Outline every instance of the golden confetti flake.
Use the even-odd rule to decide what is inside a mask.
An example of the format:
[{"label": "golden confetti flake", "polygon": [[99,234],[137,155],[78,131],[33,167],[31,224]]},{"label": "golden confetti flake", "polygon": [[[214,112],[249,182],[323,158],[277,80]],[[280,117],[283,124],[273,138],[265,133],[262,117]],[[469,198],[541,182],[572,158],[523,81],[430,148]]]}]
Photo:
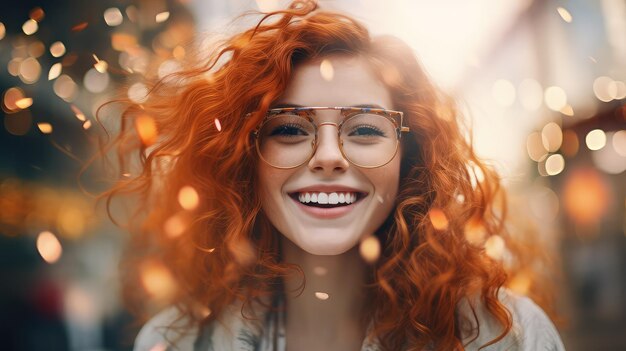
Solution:
[{"label": "golden confetti flake", "polygon": [[193,187],[189,186],[185,186],[180,189],[178,196],[178,200],[181,206],[186,210],[193,210],[197,208],[199,204],[199,196],[197,192]]},{"label": "golden confetti flake", "polygon": [[315,292],[315,297],[320,300],[324,301],[329,299],[329,294],[328,294],[324,292]]},{"label": "golden confetti flake", "polygon": [[45,13],[41,7],[34,7],[29,13],[29,17],[33,20],[37,22],[41,22],[44,18],[45,17]]},{"label": "golden confetti flake", "polygon": [[66,53],[66,49],[65,45],[61,42],[57,41],[52,44],[51,43],[50,49],[49,49],[52,56],[57,58],[62,56]]},{"label": "golden confetti flake", "polygon": [[24,93],[21,89],[16,87],[12,87],[7,90],[4,94],[3,101],[4,105],[9,112],[20,110],[16,103],[18,101],[25,98]]},{"label": "golden confetti flake", "polygon": [[332,81],[334,76],[334,69],[332,63],[327,59],[323,59],[320,65],[320,73],[323,79],[327,81]]},{"label": "golden confetti flake", "polygon": [[153,118],[147,115],[139,115],[135,121],[135,126],[139,136],[141,140],[144,145],[149,146],[155,143],[158,135],[156,123]]},{"label": "golden confetti flake", "polygon": [[505,247],[505,243],[502,237],[498,235],[494,235],[489,237],[485,243],[485,253],[490,257],[495,260],[499,260],[503,259]]},{"label": "golden confetti flake", "polygon": [[158,13],[155,17],[156,22],[159,23],[165,22],[170,16],[170,12],[166,11],[164,12]]},{"label": "golden confetti flake", "polygon": [[84,122],[82,127],[84,127],[82,128],[86,130],[88,129],[92,126],[92,122],[89,120],[88,120]]},{"label": "golden confetti flake", "polygon": [[218,132],[222,130],[222,128],[220,120],[217,118],[215,118],[214,121],[214,123]]},{"label": "golden confetti flake", "polygon": [[0,22],[0,40],[1,40],[5,37],[6,33],[6,29],[4,23]]},{"label": "golden confetti flake", "polygon": [[48,80],[53,80],[59,77],[62,72],[62,64],[60,63],[57,63],[53,64],[49,71],[48,76]]},{"label": "golden confetti flake", "polygon": [[381,246],[379,241],[376,236],[369,236],[360,243],[359,250],[362,257],[365,261],[369,263],[373,263],[377,261],[380,255],[381,251]]},{"label": "golden confetti flake", "polygon": [[437,208],[431,208],[428,213],[431,222],[433,226],[436,230],[446,230],[448,227],[448,221],[447,217],[443,211],[441,209]]},{"label": "golden confetti flake", "polygon": [[572,16],[568,10],[562,7],[558,7],[557,10],[558,13],[563,20],[568,23],[571,23],[573,18],[572,17]]},{"label": "golden confetti flake", "polygon": [[49,123],[43,122],[39,122],[41,123],[37,123],[38,129],[44,134],[48,134],[52,133],[53,129],[52,125]]},{"label": "golden confetti flake", "polygon": [[88,27],[88,22],[82,22],[72,27],[71,30],[74,32],[78,32],[82,31]]},{"label": "golden confetti flake", "polygon": [[39,234],[37,238],[36,245],[38,251],[41,256],[46,262],[51,264],[57,262],[60,258],[62,254],[62,248],[61,244],[57,238],[54,234],[48,231],[44,231]]},{"label": "golden confetti flake", "polygon": [[23,98],[18,100],[15,103],[16,106],[21,109],[25,109],[33,105],[33,99],[31,98]]},{"label": "golden confetti flake", "polygon": [[170,299],[176,292],[176,285],[175,280],[171,272],[163,263],[156,261],[149,261],[140,266],[140,280],[146,292],[155,299],[161,301]]},{"label": "golden confetti flake", "polygon": [[79,108],[74,105],[70,105],[71,108],[77,119],[83,122],[87,121],[86,120],[86,118],[84,114]]},{"label": "golden confetti flake", "polygon": [[27,35],[31,35],[37,32],[38,28],[38,22],[32,19],[29,19],[22,25],[22,29],[25,34]]},{"label": "golden confetti flake", "polygon": [[177,237],[183,234],[187,229],[188,225],[188,221],[186,217],[181,212],[172,216],[165,221],[163,229],[165,233],[168,237],[173,238]]},{"label": "golden confetti flake", "polygon": [[123,20],[123,16],[119,8],[112,7],[114,8],[109,8],[105,10],[103,16],[105,21],[108,26],[113,27],[122,24]]}]

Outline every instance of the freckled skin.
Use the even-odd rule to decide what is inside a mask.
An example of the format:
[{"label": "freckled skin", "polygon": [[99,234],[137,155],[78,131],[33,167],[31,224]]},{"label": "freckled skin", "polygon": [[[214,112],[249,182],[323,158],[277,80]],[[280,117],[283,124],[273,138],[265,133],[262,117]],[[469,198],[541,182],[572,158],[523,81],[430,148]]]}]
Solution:
[{"label": "freckled skin", "polygon": [[[355,247],[363,237],[373,234],[391,212],[398,189],[401,156],[399,151],[389,163],[379,168],[367,169],[357,167],[343,158],[338,145],[337,128],[331,125],[324,125],[318,129],[318,147],[315,154],[308,163],[293,169],[277,169],[263,162],[259,162],[258,177],[263,211],[279,232],[304,251],[316,255],[339,255]],[[334,55],[324,58],[332,64],[334,72],[333,79],[327,80],[320,72],[321,59],[302,64],[296,68],[287,89],[276,104],[295,104],[305,106],[333,106],[378,105],[388,109],[393,109],[390,93],[371,71],[363,59],[356,57]],[[349,213],[336,219],[325,219],[315,218],[303,212],[287,193],[304,187],[321,184],[343,185],[356,188],[369,194]],[[341,118],[339,111],[317,111],[316,123],[327,122],[339,123]]]}]

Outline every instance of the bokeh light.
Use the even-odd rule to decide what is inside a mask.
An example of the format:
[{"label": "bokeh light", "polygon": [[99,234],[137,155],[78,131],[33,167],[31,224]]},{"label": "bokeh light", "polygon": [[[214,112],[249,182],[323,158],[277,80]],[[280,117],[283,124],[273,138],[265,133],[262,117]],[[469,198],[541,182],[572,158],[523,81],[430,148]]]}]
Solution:
[{"label": "bokeh light", "polygon": [[544,95],[544,99],[547,107],[552,110],[558,112],[562,109],[567,105],[567,97],[565,91],[561,88],[557,86],[551,86],[546,89]]},{"label": "bokeh light", "polygon": [[105,21],[107,25],[112,27],[117,26],[119,26],[123,21],[123,16],[120,10],[119,9],[114,7],[115,8],[109,8],[104,11],[103,16]]},{"label": "bokeh light", "polygon": [[41,256],[46,262],[51,264],[57,262],[60,258],[62,254],[62,247],[60,242],[54,234],[48,231],[43,231],[38,235],[37,240],[36,246],[38,251]]},{"label": "bokeh light", "polygon": [[329,59],[324,59],[320,64],[320,73],[323,79],[327,81],[332,81],[334,77],[334,68],[332,64]]},{"label": "bokeh light", "polygon": [[446,230],[448,227],[448,219],[444,212],[441,209],[437,208],[431,208],[428,213],[429,217],[430,220],[433,226],[436,230]]},{"label": "bokeh light", "polygon": [[585,140],[587,146],[589,150],[593,150],[593,151],[602,149],[606,144],[606,135],[604,131],[600,129],[596,129],[591,131],[586,135]]},{"label": "bokeh light", "polygon": [[563,193],[564,209],[573,220],[577,223],[585,225],[595,224],[601,220],[606,213],[610,199],[610,194],[606,182],[596,170],[589,168],[583,168],[569,172],[564,185]]},{"label": "bokeh light", "polygon": [[375,263],[378,259],[380,255],[381,250],[381,246],[379,241],[376,236],[369,236],[361,241],[359,248],[360,255],[366,262],[371,263]]},{"label": "bokeh light", "polygon": [[560,148],[562,143],[563,137],[562,131],[560,126],[554,122],[549,122],[551,123],[546,124],[542,130],[541,137],[542,135],[542,143],[545,149],[550,152],[556,152]]},{"label": "bokeh light", "polygon": [[178,199],[179,203],[183,209],[188,210],[195,210],[198,206],[200,201],[199,196],[196,190],[191,186],[183,186],[179,191],[178,195]]}]

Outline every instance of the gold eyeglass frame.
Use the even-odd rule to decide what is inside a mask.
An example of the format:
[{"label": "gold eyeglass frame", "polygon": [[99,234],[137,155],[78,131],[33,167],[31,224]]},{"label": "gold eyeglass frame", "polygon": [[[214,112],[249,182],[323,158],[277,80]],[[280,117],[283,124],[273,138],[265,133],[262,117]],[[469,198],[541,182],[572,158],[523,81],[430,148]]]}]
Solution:
[{"label": "gold eyeglass frame", "polygon": [[[409,127],[403,126],[403,112],[380,108],[358,107],[326,107],[316,106],[314,107],[294,107],[276,108],[268,110],[266,116],[263,121],[252,133],[255,139],[255,144],[257,153],[261,160],[272,167],[279,169],[289,169],[296,168],[310,161],[316,151],[318,144],[317,140],[318,136],[318,127],[326,125],[333,125],[337,127],[339,146],[340,151],[344,159],[357,167],[369,169],[382,167],[391,162],[397,153],[399,146],[402,133],[409,132]],[[306,119],[314,126],[315,136],[310,154],[303,162],[294,166],[284,167],[280,167],[272,164],[265,159],[261,153],[259,142],[259,132],[265,124],[275,116],[286,112],[290,112]],[[395,126],[396,134],[396,142],[395,149],[389,160],[380,165],[374,166],[366,166],[360,165],[350,160],[343,151],[343,141],[341,138],[341,127],[346,121],[355,116],[364,113],[375,114],[385,117]],[[324,122],[317,124],[314,121],[315,112],[320,110],[338,110],[343,118],[340,123]]]}]

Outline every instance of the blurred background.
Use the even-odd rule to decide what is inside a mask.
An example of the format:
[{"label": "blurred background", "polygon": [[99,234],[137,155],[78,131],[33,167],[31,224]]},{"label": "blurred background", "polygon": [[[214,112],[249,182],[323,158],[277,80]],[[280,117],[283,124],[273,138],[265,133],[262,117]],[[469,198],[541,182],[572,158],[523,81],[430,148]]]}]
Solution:
[{"label": "blurred background", "polygon": [[[511,215],[513,224],[540,232],[543,244],[559,253],[553,260],[562,267],[562,277],[556,280],[563,323],[560,328],[567,350],[626,350],[626,77],[626,2],[622,0],[461,0],[417,1],[336,0],[319,2],[323,8],[343,10],[366,23],[374,33],[397,35],[412,46],[434,80],[458,101],[473,128],[473,142],[480,155],[500,171],[515,207]],[[122,93],[139,102],[147,90],[141,82],[146,72],[157,72],[161,77],[180,68],[195,34],[208,39],[220,38],[252,22],[250,18],[232,22],[236,16],[250,10],[270,11],[284,7],[287,1],[257,0],[103,0],[94,2],[74,0],[7,0],[0,3],[0,84],[3,123],[0,130],[0,350],[130,350],[138,328],[121,304],[117,269],[126,234],[111,224],[89,194],[79,188],[78,175],[82,166],[97,150],[99,133],[95,117],[97,107]],[[98,192],[111,181],[95,166],[81,178],[87,192]],[[143,286],[149,291],[159,288],[162,271],[148,271]],[[529,277],[520,276],[514,288],[523,293],[530,285]]]}]

